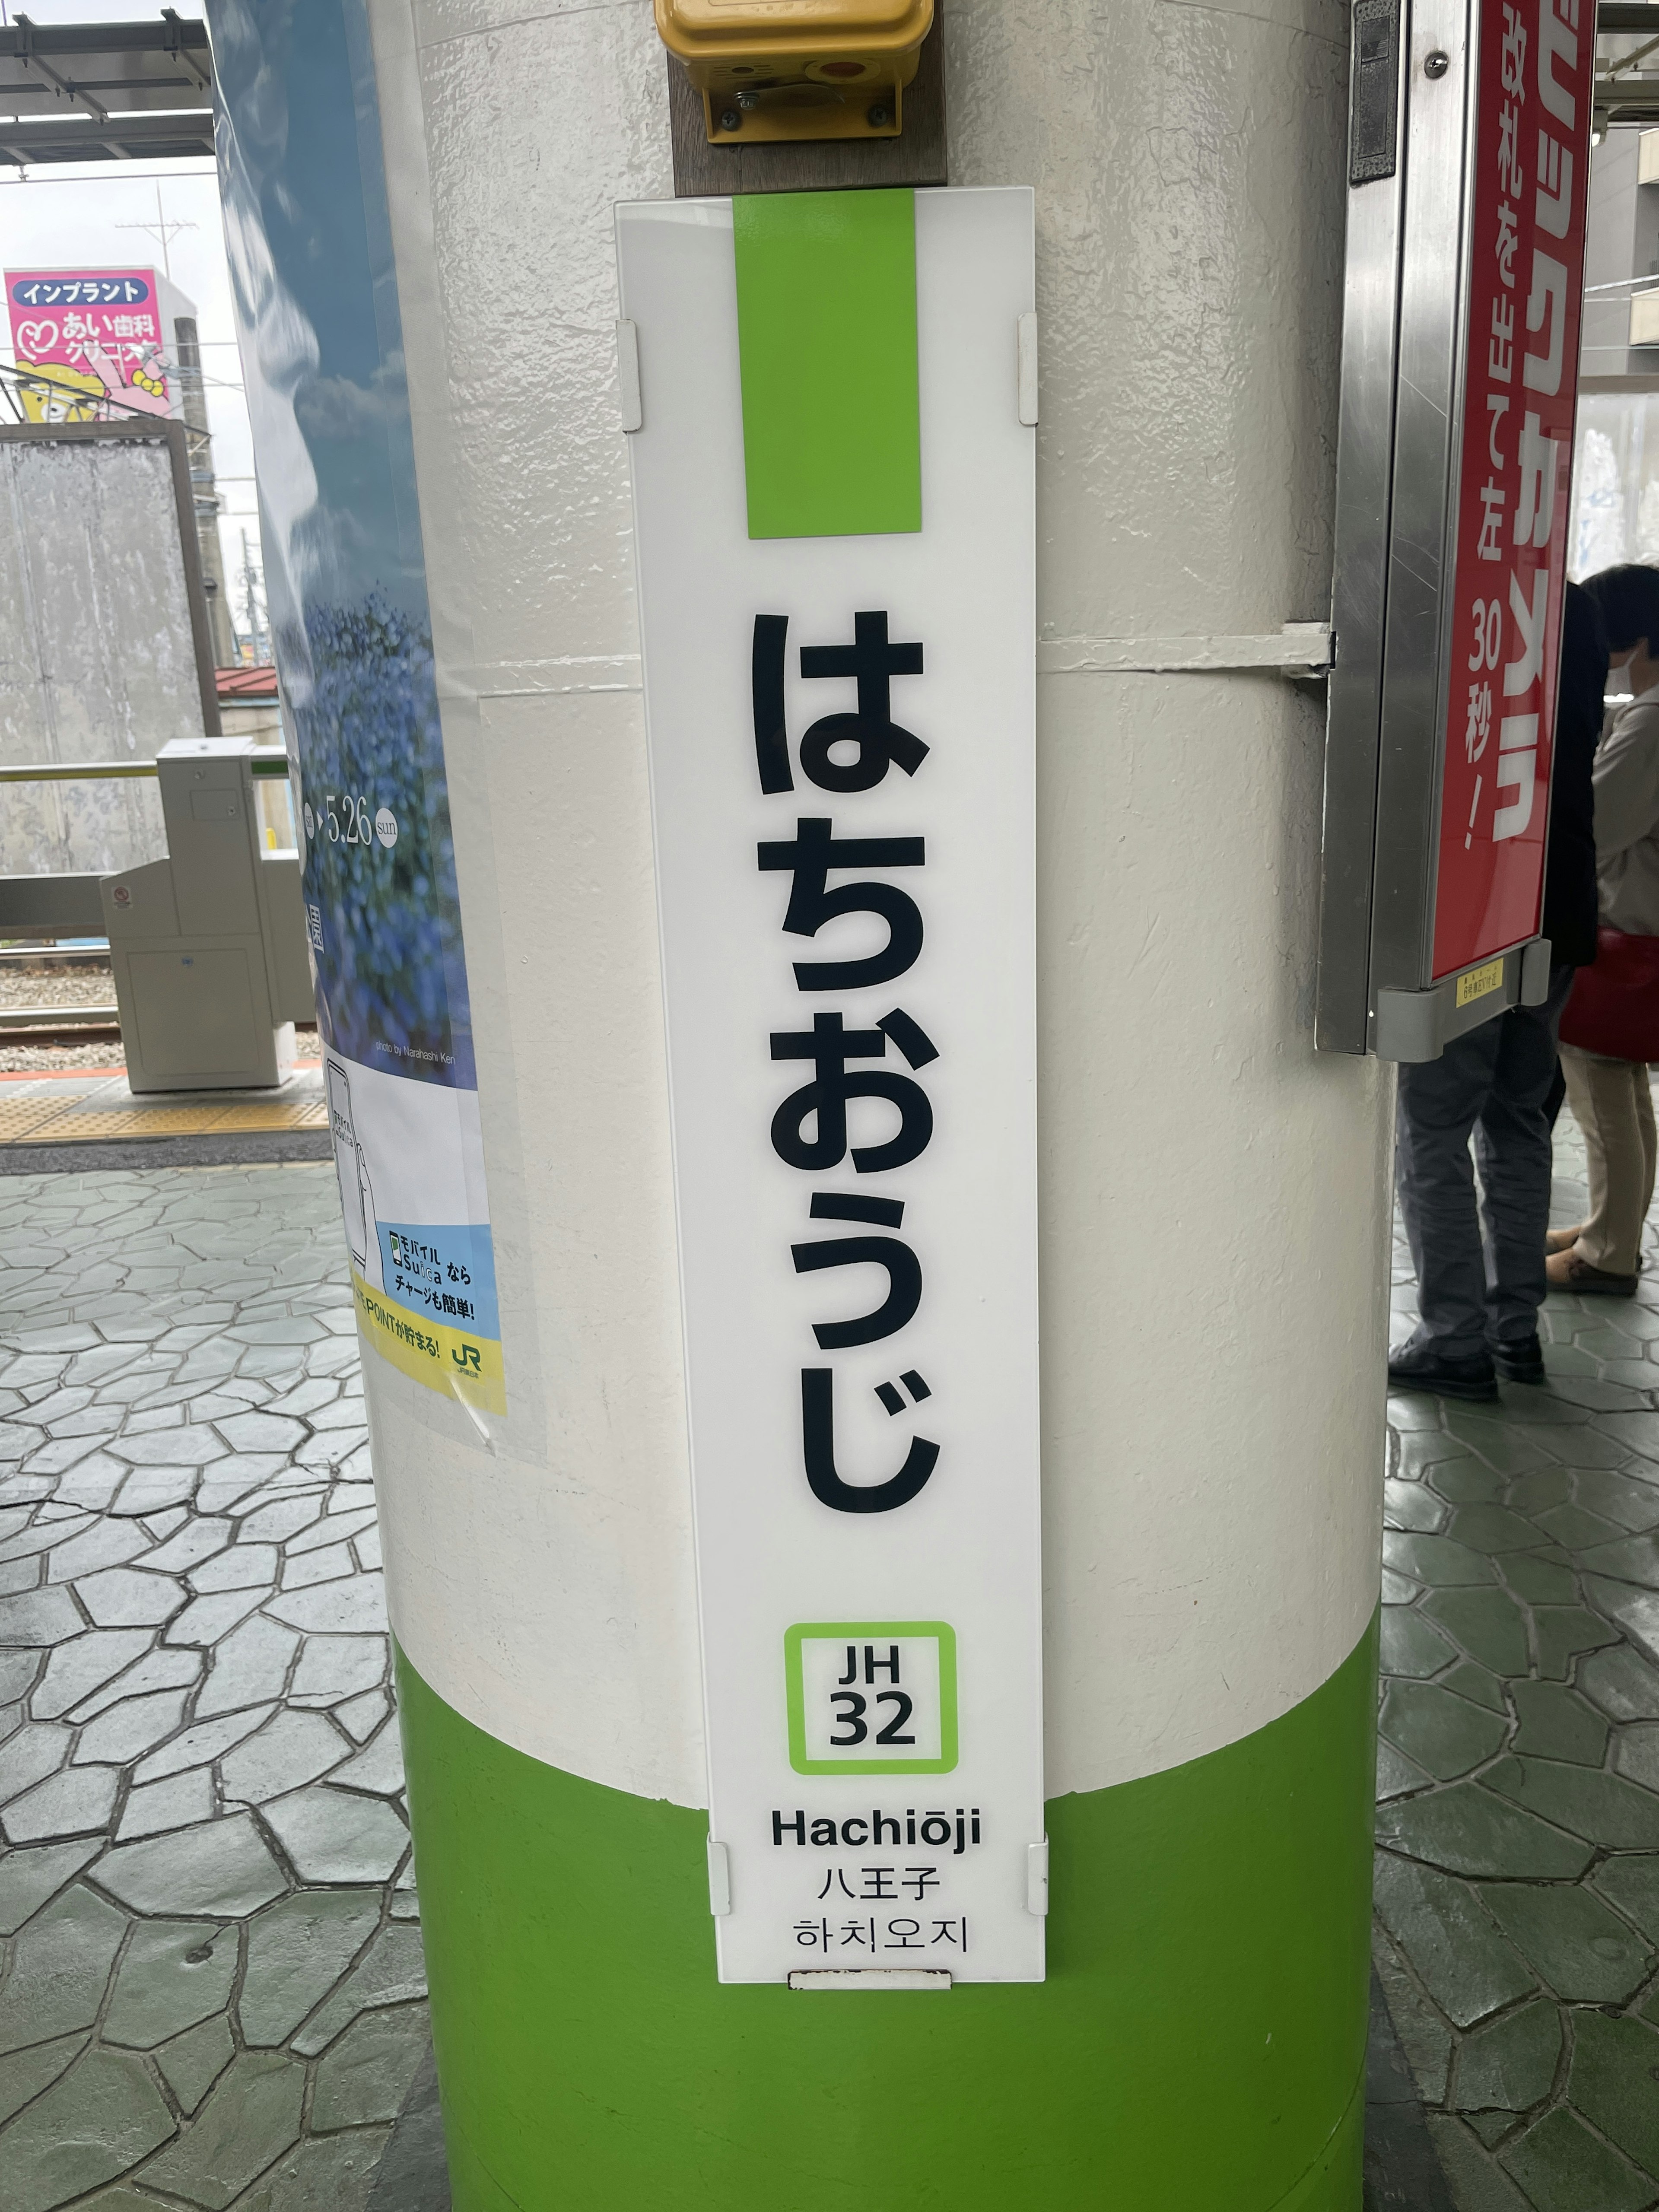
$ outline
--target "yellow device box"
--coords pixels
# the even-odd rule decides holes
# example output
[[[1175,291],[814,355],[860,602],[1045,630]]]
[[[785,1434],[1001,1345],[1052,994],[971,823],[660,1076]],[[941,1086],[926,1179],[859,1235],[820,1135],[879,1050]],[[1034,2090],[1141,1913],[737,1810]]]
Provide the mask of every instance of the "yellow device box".
[[[704,103],[708,137],[712,143],[897,136],[902,128],[902,93],[915,74],[920,49],[933,23],[933,0],[653,0],[657,27],[670,52],[684,63]]]

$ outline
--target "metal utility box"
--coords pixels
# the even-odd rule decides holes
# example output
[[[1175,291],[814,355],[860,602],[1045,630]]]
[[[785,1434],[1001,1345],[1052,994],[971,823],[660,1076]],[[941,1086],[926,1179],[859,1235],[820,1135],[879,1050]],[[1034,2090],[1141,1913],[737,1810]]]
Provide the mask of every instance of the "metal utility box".
[[[1319,1048],[1418,1062],[1437,1057],[1451,1037],[1513,1005],[1545,997],[1550,957],[1540,927],[1569,514],[1587,197],[1595,13],[1588,0],[1356,0],[1353,16],[1347,241],[1334,615],[1336,653],[1329,688],[1317,1038]]]
[[[134,1092],[275,1085],[285,1079],[295,1057],[294,1023],[313,1018],[313,987],[306,953],[299,855],[262,850],[254,782],[264,775],[287,775],[287,761],[238,738],[177,740],[159,753],[157,767],[170,856],[102,879],[100,891],[131,1087]]]

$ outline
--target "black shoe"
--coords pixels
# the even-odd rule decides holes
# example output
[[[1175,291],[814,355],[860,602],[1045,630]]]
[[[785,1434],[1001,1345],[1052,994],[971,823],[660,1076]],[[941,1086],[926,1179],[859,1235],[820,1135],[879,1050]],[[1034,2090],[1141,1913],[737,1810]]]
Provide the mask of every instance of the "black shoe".
[[[1535,1331],[1527,1336],[1493,1345],[1491,1356],[1498,1374],[1506,1380],[1522,1384],[1541,1385],[1547,1379],[1539,1337]]]
[[[1489,1401],[1498,1398],[1493,1358],[1487,1351],[1459,1358],[1438,1352],[1431,1343],[1408,1342],[1390,1355],[1388,1373],[1392,1389],[1431,1391],[1442,1395],[1470,1401]]]

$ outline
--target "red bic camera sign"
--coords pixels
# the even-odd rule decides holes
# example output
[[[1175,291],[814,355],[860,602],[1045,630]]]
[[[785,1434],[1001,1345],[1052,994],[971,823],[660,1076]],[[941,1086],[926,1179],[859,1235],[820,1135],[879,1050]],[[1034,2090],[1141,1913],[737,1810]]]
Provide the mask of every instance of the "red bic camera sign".
[[[1589,174],[1588,144],[1595,21],[1593,0],[1477,0],[1470,240],[1461,465],[1455,489],[1455,551],[1431,972],[1447,976],[1535,933],[1540,912],[1561,606],[1565,572]]]
[[[1016,331],[1032,295],[1031,198],[1021,191],[915,193],[914,301],[902,297],[920,442],[921,524],[750,535],[765,492],[744,315],[765,313],[763,265],[736,282],[732,201],[619,209],[623,312],[637,341],[642,423],[631,438],[690,1411],[718,1973],[730,1983],[858,1972],[873,1989],[1043,1978],[1042,1893],[1031,1872],[1042,1828],[1035,1180],[1033,431],[1018,419]]]

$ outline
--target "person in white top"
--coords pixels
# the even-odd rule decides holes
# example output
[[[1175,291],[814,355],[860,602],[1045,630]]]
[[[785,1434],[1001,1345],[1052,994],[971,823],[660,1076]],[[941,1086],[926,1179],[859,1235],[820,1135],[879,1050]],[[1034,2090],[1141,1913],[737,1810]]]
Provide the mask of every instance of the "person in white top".
[[[1659,569],[1626,564],[1588,579],[1584,587],[1600,606],[1611,647],[1610,684],[1634,695],[1607,716],[1593,768],[1599,922],[1629,935],[1659,938]],[[1646,1064],[1595,1055],[1565,1042],[1559,1048],[1569,1103],[1585,1137],[1589,1197],[1588,1218],[1577,1227],[1550,1232],[1547,1273],[1552,1287],[1600,1295],[1633,1296],[1637,1286],[1642,1234],[1654,1189],[1656,1152],[1655,1116]]]

